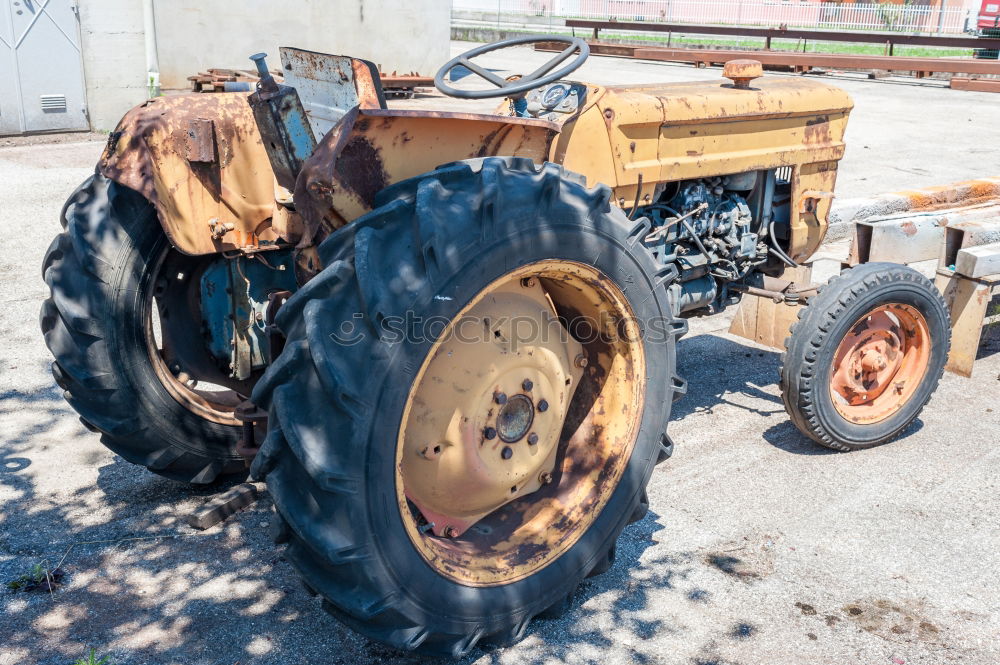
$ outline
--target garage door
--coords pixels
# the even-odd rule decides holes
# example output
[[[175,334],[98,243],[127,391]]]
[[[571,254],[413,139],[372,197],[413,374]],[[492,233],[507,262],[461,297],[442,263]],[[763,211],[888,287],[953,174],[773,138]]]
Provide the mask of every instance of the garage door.
[[[0,0],[0,135],[42,131],[87,129],[89,124],[87,116],[78,14],[75,0]]]

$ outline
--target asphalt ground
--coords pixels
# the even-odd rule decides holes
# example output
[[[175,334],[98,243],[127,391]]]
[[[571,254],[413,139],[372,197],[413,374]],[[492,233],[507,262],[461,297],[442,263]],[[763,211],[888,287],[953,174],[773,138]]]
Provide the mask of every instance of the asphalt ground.
[[[679,371],[689,380],[689,395],[675,406],[670,429],[677,452],[652,475],[649,516],[624,531],[612,570],[583,584],[570,611],[559,620],[533,622],[523,643],[507,649],[474,652],[465,662],[480,665],[623,664],[993,664],[1000,661],[1000,447],[1000,344],[994,329],[970,380],[948,374],[918,421],[896,443],[851,454],[832,453],[805,440],[786,419],[777,391],[778,354],[726,334],[727,316],[699,319],[678,347]],[[15,579],[39,564],[64,570],[63,585],[53,593],[0,591],[0,665],[71,663],[92,648],[118,665],[146,663],[209,664],[258,663],[417,663],[359,637],[330,618],[304,590],[266,534],[272,508],[267,497],[204,533],[187,527],[184,517],[221,488],[190,488],[121,461],[83,428],[53,383],[36,318],[46,292],[40,273],[42,254],[59,229],[58,214],[64,199],[92,170],[103,144],[83,134],[77,142],[0,145],[0,280],[0,433],[0,582]],[[1000,173],[996,97],[903,82],[861,81],[855,76],[833,76],[856,100],[838,192],[851,197]],[[716,78],[719,71],[594,57],[578,76],[599,83]],[[510,68],[532,66],[539,55],[522,51],[503,63]],[[408,104],[450,108],[449,102],[424,95]]]

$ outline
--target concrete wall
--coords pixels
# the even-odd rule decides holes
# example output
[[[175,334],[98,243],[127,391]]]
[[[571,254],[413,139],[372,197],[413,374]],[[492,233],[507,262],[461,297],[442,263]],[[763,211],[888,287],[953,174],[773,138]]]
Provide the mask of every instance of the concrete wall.
[[[146,73],[142,3],[135,0],[81,0],[79,4],[84,70],[86,80],[88,109],[92,128],[96,130],[112,130],[124,113],[147,98]]]
[[[450,3],[445,0],[297,0],[283,4],[272,0],[244,0],[236,4],[229,0],[155,0],[155,14],[162,87],[167,88],[187,87],[186,77],[209,67],[252,68],[247,56],[260,51],[269,53],[272,68],[279,67],[278,46],[291,46],[328,53],[350,55],[371,60],[388,72],[431,74],[448,59],[450,19]]]
[[[211,67],[252,69],[248,55],[262,51],[269,53],[272,68],[279,67],[278,46],[292,46],[329,53],[350,55],[372,60],[388,72],[431,74],[448,59],[450,32],[450,3],[445,0],[297,0],[285,4],[267,0],[153,0],[160,82],[164,91],[189,88],[186,77]],[[148,89],[143,6],[139,0],[79,0],[88,105],[93,130],[112,130],[124,113],[146,99]]]

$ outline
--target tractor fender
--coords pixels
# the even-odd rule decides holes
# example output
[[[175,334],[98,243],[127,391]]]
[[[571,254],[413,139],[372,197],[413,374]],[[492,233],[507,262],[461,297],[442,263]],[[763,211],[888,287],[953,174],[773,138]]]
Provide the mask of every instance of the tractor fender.
[[[150,201],[169,240],[180,251],[193,256],[255,247],[263,242],[275,242],[279,236],[270,227],[275,208],[275,185],[272,169],[245,93],[216,93],[168,96],[152,99],[128,112],[110,135],[97,169],[105,177],[138,192]]]
[[[549,161],[554,141],[562,128],[556,123],[541,119],[494,115],[416,110],[376,109],[354,107],[325,135],[303,167],[296,181],[294,201],[305,228],[304,237],[321,237],[372,211],[377,193],[395,183],[425,174],[445,163],[494,156],[514,156],[527,158],[539,163]]]

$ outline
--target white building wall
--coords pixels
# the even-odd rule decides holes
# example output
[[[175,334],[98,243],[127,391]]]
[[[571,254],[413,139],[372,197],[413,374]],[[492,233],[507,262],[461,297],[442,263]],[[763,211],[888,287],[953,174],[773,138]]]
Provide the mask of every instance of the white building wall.
[[[271,68],[279,68],[278,46],[293,46],[322,52],[349,55],[372,60],[386,72],[433,74],[448,58],[450,35],[450,2],[446,0],[296,0],[287,3],[261,0],[153,0],[160,82],[164,91],[188,89],[187,77],[211,67],[253,69],[247,56],[260,51],[268,52]],[[126,111],[146,99],[148,89],[143,4],[140,0],[79,0],[85,73],[91,125],[96,130],[111,130]]]
[[[142,3],[135,0],[79,0],[82,49],[87,92],[87,103],[91,126],[95,130],[112,130],[124,113],[147,98],[146,74]]]
[[[262,51],[268,53],[270,67],[279,69],[278,46],[292,46],[321,52],[359,57],[374,61],[386,71],[432,73],[448,59],[450,32],[450,3],[446,0],[295,0],[291,2],[275,2],[271,0],[201,0],[155,0],[155,16],[162,87],[181,88],[188,86],[186,77],[211,67],[252,69],[248,55]]]

